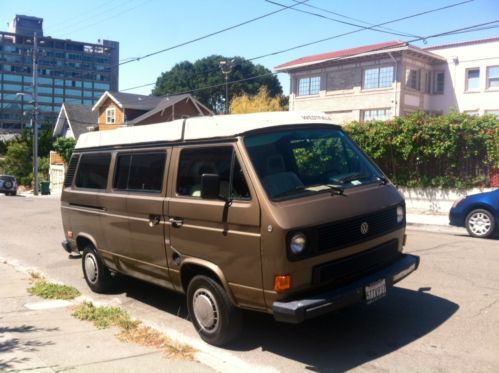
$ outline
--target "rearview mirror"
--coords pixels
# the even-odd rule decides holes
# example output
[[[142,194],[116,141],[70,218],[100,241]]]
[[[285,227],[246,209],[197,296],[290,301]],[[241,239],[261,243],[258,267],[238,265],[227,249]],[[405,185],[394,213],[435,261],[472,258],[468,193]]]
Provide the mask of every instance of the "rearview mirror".
[[[220,199],[219,193],[220,187],[220,176],[217,174],[202,174],[201,181],[201,198],[206,199]]]

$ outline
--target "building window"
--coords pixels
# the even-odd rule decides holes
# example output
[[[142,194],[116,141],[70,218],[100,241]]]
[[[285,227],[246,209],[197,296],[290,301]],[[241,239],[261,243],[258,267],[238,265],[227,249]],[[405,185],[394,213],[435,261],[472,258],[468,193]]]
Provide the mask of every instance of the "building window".
[[[479,83],[480,75],[480,69],[478,68],[474,68],[472,69],[467,69],[466,72],[466,91],[475,91],[479,90],[480,82]]]
[[[388,119],[392,117],[391,110],[390,108],[383,108],[381,109],[375,109],[363,110],[362,113],[362,121],[383,120],[384,120]]]
[[[420,70],[411,69],[407,69],[407,78],[406,83],[407,87],[417,90],[421,89],[420,88]]]
[[[477,110],[465,110],[464,113],[471,116],[479,116],[479,111]]]
[[[434,73],[433,92],[435,94],[443,94],[444,92],[445,73],[443,72],[436,72]]]
[[[116,120],[115,115],[115,108],[109,108],[107,109],[106,110],[106,124],[115,124]]]
[[[499,89],[499,66],[492,66],[487,68],[487,88],[490,88]]]
[[[389,67],[372,68],[364,70],[364,74],[363,89],[370,89],[391,87],[393,82],[394,70],[393,66],[387,66]]]
[[[311,77],[301,78],[299,79],[298,88],[298,96],[312,95],[316,95],[319,94],[320,90],[320,76],[315,76]]]

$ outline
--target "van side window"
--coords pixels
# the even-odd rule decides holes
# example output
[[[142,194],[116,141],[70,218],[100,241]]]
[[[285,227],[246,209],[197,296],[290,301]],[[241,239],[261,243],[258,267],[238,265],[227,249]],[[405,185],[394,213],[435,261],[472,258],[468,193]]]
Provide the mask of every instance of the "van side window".
[[[117,158],[117,162],[113,187],[114,189],[134,191],[157,192],[161,192],[166,156],[166,152],[149,152],[145,153],[119,154]]]
[[[82,154],[77,172],[75,185],[79,188],[106,189],[108,173],[110,164],[111,157],[111,153],[98,153],[94,154]]]
[[[230,189],[232,190],[231,197],[233,199],[249,200],[250,196],[249,189],[239,162],[236,156],[234,164],[232,188],[229,188],[233,150],[233,147],[215,147],[211,148],[184,149],[181,153],[178,170],[177,187],[177,194],[183,196],[200,197],[201,193],[201,176],[204,174],[218,174],[220,178],[220,196],[227,197]]]

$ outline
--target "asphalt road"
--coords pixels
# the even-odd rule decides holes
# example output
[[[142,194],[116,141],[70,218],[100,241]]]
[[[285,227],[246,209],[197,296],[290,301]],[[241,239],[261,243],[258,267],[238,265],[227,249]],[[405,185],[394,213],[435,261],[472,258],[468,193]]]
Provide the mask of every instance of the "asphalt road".
[[[364,371],[460,371],[499,372],[499,250],[499,240],[483,240],[470,238],[460,231],[445,233],[426,232],[422,230],[408,230],[407,251],[421,256],[420,269],[403,281],[384,299],[369,306],[357,306],[299,325],[278,324],[270,316],[253,313],[245,313],[245,326],[243,335],[237,342],[225,349],[214,348],[201,342],[188,319],[183,296],[125,277],[115,293],[103,296],[91,293],[84,282],[79,259],[70,259],[59,244],[63,238],[58,199],[52,196],[34,197],[0,197],[0,257],[6,261],[37,269],[51,278],[76,287],[84,294],[95,300],[123,306],[133,315],[191,344],[205,352],[213,359],[213,365],[217,370],[264,371],[322,371],[333,372],[349,370]]]

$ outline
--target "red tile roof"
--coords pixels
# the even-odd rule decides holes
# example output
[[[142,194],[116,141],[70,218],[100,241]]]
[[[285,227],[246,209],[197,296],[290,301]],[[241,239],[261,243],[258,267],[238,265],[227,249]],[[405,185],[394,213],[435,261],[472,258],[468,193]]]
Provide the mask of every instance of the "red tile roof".
[[[492,38],[491,38],[475,40],[460,42],[448,44],[437,45],[424,48],[422,49],[429,51],[437,49],[439,49],[457,47],[473,45],[499,41],[499,37],[494,37]]]
[[[373,51],[381,50],[386,48],[399,47],[405,46],[407,44],[405,42],[397,40],[363,46],[352,48],[336,51],[313,55],[304,57],[279,65],[274,68],[281,69],[291,67],[298,65],[306,64],[333,59],[352,56]]]

